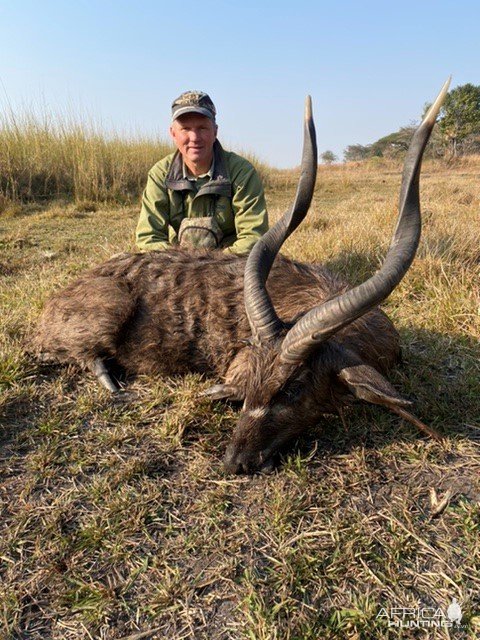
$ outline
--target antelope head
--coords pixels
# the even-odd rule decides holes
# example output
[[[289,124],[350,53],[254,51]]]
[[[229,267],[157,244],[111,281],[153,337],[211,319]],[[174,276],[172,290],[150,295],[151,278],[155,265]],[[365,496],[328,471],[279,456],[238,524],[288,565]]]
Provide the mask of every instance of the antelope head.
[[[288,325],[278,317],[266,288],[266,283],[275,258],[284,242],[303,220],[311,203],[315,184],[317,165],[317,152],[310,97],[306,104],[301,175],[293,205],[275,225],[260,239],[251,252],[245,268],[245,306],[252,334],[252,345],[246,348],[246,386],[241,395],[244,403],[234,434],[225,454],[224,465],[229,473],[264,471],[272,469],[274,456],[287,442],[318,421],[323,413],[337,413],[338,407],[356,398],[385,406],[402,416],[433,437],[438,436],[406,410],[410,402],[403,399],[377,369],[371,366],[335,338],[338,333],[379,305],[399,283],[411,265],[419,243],[421,227],[419,196],[419,179],[422,156],[449,85],[448,80],[415,133],[406,156],[400,192],[398,220],[383,266],[365,282],[312,308]]]

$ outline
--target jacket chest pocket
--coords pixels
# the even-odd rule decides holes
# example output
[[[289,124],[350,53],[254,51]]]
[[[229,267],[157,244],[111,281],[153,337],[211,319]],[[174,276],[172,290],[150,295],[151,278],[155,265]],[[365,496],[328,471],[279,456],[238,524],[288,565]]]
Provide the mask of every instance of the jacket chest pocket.
[[[170,218],[170,224],[178,234],[182,219],[187,218],[214,217],[223,233],[230,234],[235,232],[234,218],[231,203],[229,198],[222,196],[216,196],[209,194],[202,195],[195,197],[194,192],[173,192],[171,195]]]
[[[235,231],[234,218],[230,200],[224,196],[218,198],[215,207],[215,216],[224,234],[228,234]]]
[[[185,193],[183,202],[184,210],[182,217],[194,218],[205,217],[214,215],[214,200],[212,197],[205,195],[195,196],[195,194],[190,192],[186,194]]]
[[[169,224],[173,227],[176,232],[178,232],[181,222],[183,218],[188,216],[188,210],[189,206],[186,197],[180,192],[173,192],[170,196],[170,207]]]

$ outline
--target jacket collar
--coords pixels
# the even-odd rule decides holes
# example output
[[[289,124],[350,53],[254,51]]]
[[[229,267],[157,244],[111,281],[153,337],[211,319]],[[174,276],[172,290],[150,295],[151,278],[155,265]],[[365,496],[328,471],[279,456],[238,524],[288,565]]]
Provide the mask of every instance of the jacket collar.
[[[213,146],[214,158],[212,178],[198,190],[196,196],[210,194],[221,196],[231,197],[232,193],[232,186],[228,172],[224,151],[218,140],[216,140]],[[175,191],[195,191],[195,186],[187,179],[183,175],[183,163],[181,154],[177,151],[175,155],[165,180],[165,184],[168,189]]]

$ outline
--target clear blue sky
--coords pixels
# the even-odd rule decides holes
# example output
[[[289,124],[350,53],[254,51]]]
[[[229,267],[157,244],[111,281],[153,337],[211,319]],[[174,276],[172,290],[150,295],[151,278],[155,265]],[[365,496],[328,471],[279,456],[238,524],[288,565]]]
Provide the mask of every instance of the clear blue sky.
[[[225,146],[251,151],[277,167],[297,166],[301,149],[301,123],[304,96],[309,93],[313,96],[319,151],[330,149],[340,156],[347,144],[372,142],[419,117],[425,102],[432,100],[449,74],[453,76],[452,87],[469,82],[480,85],[480,1],[408,0],[397,2],[362,0],[267,2],[259,0],[183,2],[141,0],[12,1],[0,3],[0,107],[8,101],[14,109],[42,103],[47,110],[93,114],[108,129],[167,135],[171,100],[186,89],[207,90],[218,108],[219,137]]]

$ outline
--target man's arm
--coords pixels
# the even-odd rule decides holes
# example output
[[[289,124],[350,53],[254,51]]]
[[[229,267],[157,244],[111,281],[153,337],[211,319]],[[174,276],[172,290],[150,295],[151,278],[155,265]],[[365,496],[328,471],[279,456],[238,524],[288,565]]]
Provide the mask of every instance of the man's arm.
[[[170,206],[167,191],[161,180],[150,171],[148,177],[147,184],[143,194],[141,210],[136,230],[136,243],[138,248],[143,251],[156,250],[166,250],[170,245],[168,241],[168,221]]]
[[[233,245],[224,250],[228,252],[238,254],[245,254],[249,252],[257,241],[268,229],[268,218],[263,186],[257,172],[249,162],[246,167],[234,181],[234,189],[232,202],[237,238]]]

